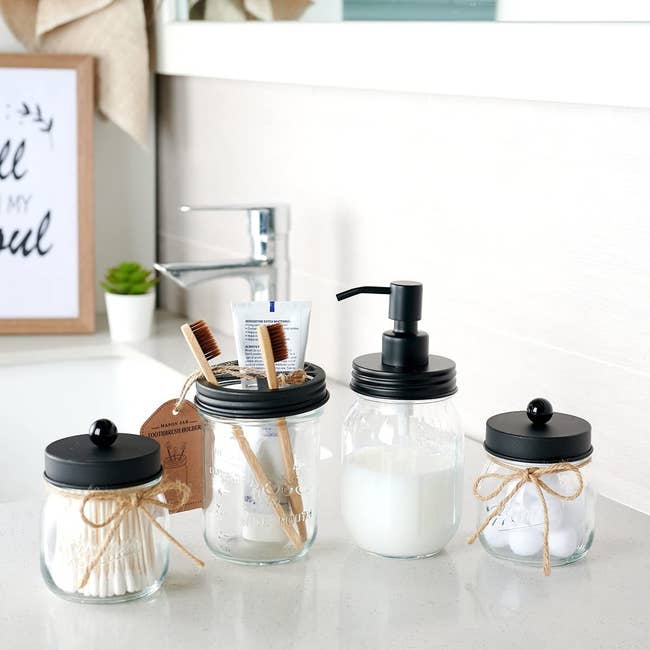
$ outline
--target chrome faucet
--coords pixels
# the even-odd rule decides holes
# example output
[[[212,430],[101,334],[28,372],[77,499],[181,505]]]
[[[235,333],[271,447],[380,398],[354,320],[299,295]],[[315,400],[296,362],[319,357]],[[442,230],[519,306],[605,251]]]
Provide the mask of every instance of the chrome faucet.
[[[179,262],[154,264],[155,269],[181,286],[185,288],[210,280],[223,277],[242,277],[248,281],[251,289],[252,300],[287,300],[290,292],[289,278],[288,233],[290,224],[289,205],[253,205],[207,206],[193,207],[185,205],[178,210],[183,213],[200,211],[204,212],[245,211],[248,217],[248,229],[250,241],[250,255],[249,259],[225,262],[189,263]]]

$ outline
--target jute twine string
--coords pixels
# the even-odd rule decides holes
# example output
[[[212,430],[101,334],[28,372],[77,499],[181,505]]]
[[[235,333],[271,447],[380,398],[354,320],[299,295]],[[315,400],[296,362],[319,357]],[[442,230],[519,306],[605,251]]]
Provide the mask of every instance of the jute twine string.
[[[580,469],[589,464],[592,460],[588,459],[578,464],[563,462],[537,467],[520,467],[506,463],[493,457],[489,457],[489,461],[509,471],[510,473],[493,472],[480,475],[474,482],[473,487],[474,497],[483,502],[491,500],[501,493],[511,481],[516,481],[514,488],[504,496],[471,537],[467,539],[467,544],[472,544],[496,516],[500,515],[506,505],[526,483],[532,483],[535,487],[543,510],[544,522],[543,557],[543,569],[545,577],[550,575],[549,526],[549,518],[545,492],[563,501],[571,501],[577,499],[583,491],[584,483]],[[573,493],[566,495],[560,494],[549,486],[542,478],[547,475],[564,473],[571,472],[575,475],[578,485]],[[488,479],[499,479],[499,484],[493,491],[485,495],[480,493],[480,486],[483,481]]]
[[[240,366],[235,364],[222,364],[211,367],[216,376],[228,376],[243,379],[266,378],[266,372],[253,368]],[[289,385],[302,384],[309,378],[307,374],[304,370],[300,369],[287,373],[278,374],[278,383],[280,387]],[[175,416],[179,414],[182,408],[183,402],[190,388],[202,375],[202,371],[196,371],[188,376],[181,390],[180,396],[176,402],[172,411]]]
[[[80,509],[81,519],[88,526],[95,529],[111,526],[110,530],[94,557],[89,563],[77,588],[82,589],[87,583],[92,572],[100,561],[117,532],[121,523],[130,511],[140,510],[167,540],[188,556],[197,566],[204,567],[204,562],[193,554],[159,524],[155,517],[147,507],[148,505],[173,510],[180,508],[187,503],[191,493],[190,487],[179,481],[164,481],[143,490],[101,490],[88,492],[83,498]],[[85,512],[88,503],[111,501],[115,506],[111,515],[100,521],[93,521],[89,519]],[[169,498],[169,493],[174,493],[175,497]],[[162,496],[165,500],[160,500],[158,496]]]

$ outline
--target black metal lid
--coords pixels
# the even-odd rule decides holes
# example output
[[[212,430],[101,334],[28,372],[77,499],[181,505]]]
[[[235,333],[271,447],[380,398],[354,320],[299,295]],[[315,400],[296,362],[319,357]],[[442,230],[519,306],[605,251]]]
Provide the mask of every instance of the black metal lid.
[[[447,397],[457,392],[456,379],[456,367],[454,361],[444,357],[428,355],[428,365],[414,369],[399,368],[382,363],[382,354],[374,353],[360,356],[353,360],[352,376],[350,386],[357,393],[372,397],[391,399],[420,400]]]
[[[146,483],[159,477],[162,472],[159,443],[154,439],[132,434],[118,433],[114,423],[104,419],[92,423],[89,434],[66,437],[51,443],[45,448],[44,475],[46,480],[59,487],[79,489],[117,489]]]
[[[593,449],[591,443],[591,424],[579,417],[561,413],[554,413],[549,401],[542,398],[535,398],[529,404],[527,410],[503,413],[492,416],[486,421],[486,435],[484,447],[491,455],[515,461],[551,463],[565,461],[571,462],[583,459],[591,455]]]
[[[304,369],[310,379],[301,384],[288,385],[277,390],[263,389],[243,389],[240,378],[233,376],[219,376],[219,385],[215,386],[202,379],[196,382],[196,395],[194,401],[199,411],[210,416],[231,419],[265,419],[291,416],[311,411],[325,404],[329,399],[329,394],[326,388],[326,378],[324,370],[315,364],[305,363]],[[237,365],[237,362],[232,361],[219,365]]]

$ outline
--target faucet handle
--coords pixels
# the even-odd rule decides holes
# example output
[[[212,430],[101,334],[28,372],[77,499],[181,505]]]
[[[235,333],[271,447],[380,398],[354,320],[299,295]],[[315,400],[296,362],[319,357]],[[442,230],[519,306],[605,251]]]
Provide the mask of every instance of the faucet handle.
[[[289,229],[289,206],[285,204],[266,205],[260,204],[251,204],[248,205],[194,206],[182,205],[179,209],[180,213],[196,212],[208,212],[243,211],[248,215],[249,227],[250,249],[252,259],[264,262],[271,262],[275,259],[277,246],[286,248],[286,242]]]
[[[289,230],[290,221],[288,204],[241,204],[206,206],[196,206],[182,205],[178,208],[180,213],[199,212],[229,212],[238,211],[245,212],[248,217],[251,236],[265,235],[272,238],[277,235],[286,235]]]

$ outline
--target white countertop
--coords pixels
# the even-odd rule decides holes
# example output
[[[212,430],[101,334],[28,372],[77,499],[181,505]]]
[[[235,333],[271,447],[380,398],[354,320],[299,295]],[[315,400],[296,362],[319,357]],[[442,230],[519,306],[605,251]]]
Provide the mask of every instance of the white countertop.
[[[461,529],[442,554],[428,560],[381,560],[354,548],[347,539],[338,510],[339,439],[341,421],[353,396],[345,387],[331,383],[331,399],[322,422],[323,444],[334,451],[334,457],[322,462],[318,538],[306,559],[276,567],[245,567],[214,558],[202,541],[200,510],[173,516],[173,533],[207,564],[201,571],[173,548],[170,571],[163,589],[148,599],[119,605],[79,605],[62,600],[48,591],[40,576],[38,538],[40,499],[32,495],[0,502],[0,647],[10,649],[86,650],[124,648],[196,649],[201,648],[327,649],[430,648],[649,648],[650,632],[647,609],[650,592],[650,517],[603,498],[598,501],[595,544],[586,559],[568,567],[555,568],[548,579],[540,570],[498,561],[488,556],[478,543],[471,547],[464,543],[472,528],[475,509],[469,485],[484,461],[480,445],[467,441],[465,507]],[[48,337],[0,337],[0,363],[42,355],[40,350],[65,347],[83,354],[85,350],[106,349],[109,341],[104,331],[92,336]],[[193,367],[178,334],[179,319],[161,315],[153,339],[135,348],[185,373]],[[15,443],[4,426],[0,431],[8,455]],[[74,432],[52,431],[52,439]],[[227,342],[219,340],[227,355],[232,349]],[[35,414],[47,425],[48,413]],[[160,402],[172,397],[163,393]]]

